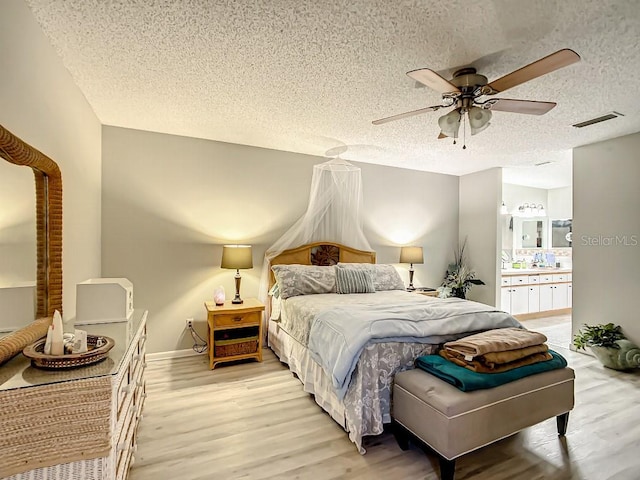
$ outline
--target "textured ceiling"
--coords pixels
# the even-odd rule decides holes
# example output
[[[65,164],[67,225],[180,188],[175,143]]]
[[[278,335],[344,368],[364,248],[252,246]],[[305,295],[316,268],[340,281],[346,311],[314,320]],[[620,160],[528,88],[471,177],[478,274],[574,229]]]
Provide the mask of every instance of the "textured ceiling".
[[[41,26],[103,124],[216,140],[322,156],[332,147],[347,145],[344,159],[460,175],[496,166],[528,167],[541,162],[565,162],[570,160],[572,147],[640,131],[640,7],[637,0],[483,0],[402,0],[309,0],[184,0],[26,0]],[[427,66],[448,78],[455,66],[475,65],[490,81],[562,48],[571,48],[580,54],[583,61],[514,88],[498,97],[558,102],[558,107],[542,117],[495,112],[489,129],[467,139],[467,150],[446,140],[437,140],[439,111],[378,126],[370,124],[375,119],[439,103],[440,95],[427,88],[418,88],[404,73]],[[579,130],[570,125],[615,110],[626,116]],[[557,173],[548,176],[549,187],[559,186]]]

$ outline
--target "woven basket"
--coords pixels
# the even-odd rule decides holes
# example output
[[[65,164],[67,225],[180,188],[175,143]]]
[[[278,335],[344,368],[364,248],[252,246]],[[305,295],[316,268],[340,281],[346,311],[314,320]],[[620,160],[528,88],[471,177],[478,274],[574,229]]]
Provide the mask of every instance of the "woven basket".
[[[58,356],[44,354],[44,346],[47,339],[42,339],[26,347],[23,351],[23,355],[31,359],[32,366],[45,369],[64,369],[80,367],[93,364],[102,361],[108,357],[108,352],[115,346],[115,342],[111,337],[101,336],[87,335],[87,340],[88,352],[82,353],[60,355]],[[102,339],[105,343],[101,347],[96,347],[98,339]]]
[[[224,340],[214,340],[214,355],[217,357],[222,357],[255,353],[258,349],[258,336],[252,336],[243,338]]]

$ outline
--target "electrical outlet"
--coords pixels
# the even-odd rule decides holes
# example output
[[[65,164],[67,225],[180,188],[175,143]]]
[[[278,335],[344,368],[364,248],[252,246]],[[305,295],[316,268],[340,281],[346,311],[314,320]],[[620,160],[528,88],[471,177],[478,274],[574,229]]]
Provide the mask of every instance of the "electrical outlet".
[[[187,329],[191,329],[193,326],[193,318],[187,318],[186,321],[186,327]]]

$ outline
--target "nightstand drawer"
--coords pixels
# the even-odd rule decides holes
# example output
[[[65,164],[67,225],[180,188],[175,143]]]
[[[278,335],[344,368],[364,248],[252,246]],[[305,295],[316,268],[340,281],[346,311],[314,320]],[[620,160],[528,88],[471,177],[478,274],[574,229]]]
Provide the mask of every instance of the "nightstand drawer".
[[[261,323],[261,312],[250,312],[246,313],[224,314],[214,316],[214,323],[215,327],[226,327],[251,325],[255,325]]]

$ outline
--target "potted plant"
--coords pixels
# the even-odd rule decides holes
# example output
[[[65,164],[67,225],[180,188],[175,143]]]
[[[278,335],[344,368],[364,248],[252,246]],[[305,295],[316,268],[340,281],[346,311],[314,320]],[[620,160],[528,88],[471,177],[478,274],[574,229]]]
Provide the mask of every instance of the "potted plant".
[[[467,239],[463,242],[454,253],[454,262],[448,266],[442,285],[437,290],[439,298],[446,298],[451,296],[465,299],[467,291],[474,285],[486,285],[483,281],[475,278],[476,272],[469,266],[465,251]]]
[[[640,349],[625,337],[620,326],[612,323],[589,326],[585,324],[581,330],[574,336],[573,345],[579,350],[585,350],[587,346],[605,367],[617,370],[625,370],[640,367]]]

